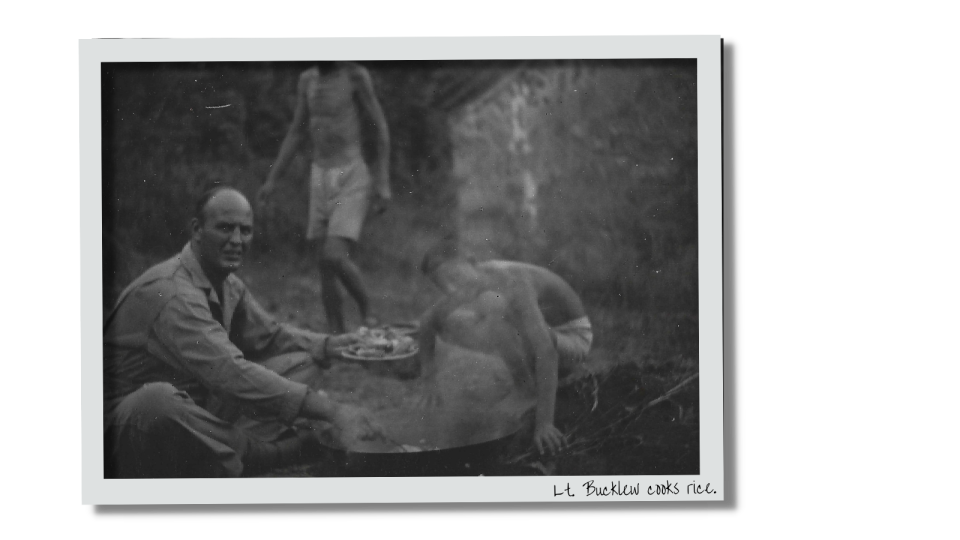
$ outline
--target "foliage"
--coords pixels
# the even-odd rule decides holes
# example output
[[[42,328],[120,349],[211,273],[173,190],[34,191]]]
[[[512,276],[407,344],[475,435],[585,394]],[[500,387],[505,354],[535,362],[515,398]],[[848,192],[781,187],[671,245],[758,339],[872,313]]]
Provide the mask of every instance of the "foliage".
[[[697,302],[696,141],[696,76],[693,62],[663,61],[515,62],[514,63],[368,62],[391,132],[391,179],[400,211],[368,226],[362,256],[367,266],[386,264],[412,269],[429,239],[460,227],[461,233],[486,240],[490,254],[532,261],[551,267],[593,300],[656,311],[695,311]],[[252,197],[268,172],[293,115],[297,79],[306,63],[105,64],[103,70],[103,150],[104,242],[106,303],[148,263],[170,255],[183,244],[194,198],[214,183],[233,185]],[[436,95],[455,94],[449,81],[463,81],[482,68],[487,75],[509,76],[498,92],[480,101],[507,103],[517,88],[526,89],[532,102],[523,119],[529,132],[529,149],[516,149],[509,116],[487,116],[474,126],[483,144],[466,143],[452,127],[465,109],[438,108]],[[256,256],[307,253],[303,235],[306,206],[304,194],[309,155],[305,147],[287,170],[278,194],[280,213],[258,217]],[[475,210],[465,205],[464,176],[479,177],[508,204]],[[536,221],[530,221],[522,175],[527,170],[536,178]],[[453,155],[466,149],[471,153],[465,168]]]
[[[564,254],[564,245],[547,245],[545,254],[563,261],[575,275],[587,276],[584,285],[597,290],[606,290],[622,298],[638,300],[647,307],[696,309],[697,258],[696,243],[696,107],[695,77],[691,69],[620,65],[592,67],[596,75],[584,77],[578,88],[579,110],[592,111],[580,120],[562,119],[549,126],[563,147],[553,161],[566,160],[568,166],[552,175],[555,180],[546,191],[547,205],[556,208],[575,200],[572,228],[569,211],[561,222],[554,212],[543,212],[552,227],[564,227],[577,238],[583,238],[581,254]],[[605,252],[597,252],[597,246],[609,246]],[[593,240],[583,237],[593,232]],[[572,131],[575,137],[563,136]]]
[[[217,184],[233,185],[252,198],[272,165],[293,115],[298,77],[307,64],[293,62],[251,63],[104,64],[102,71],[103,168],[105,303],[109,305],[121,288],[143,270],[143,260],[155,262],[180,248],[185,241],[194,200],[206,189]],[[414,198],[422,208],[451,207],[451,193],[432,187],[440,185],[447,142],[444,115],[429,109],[431,67],[425,63],[383,63],[370,65],[374,83],[388,120],[392,139],[391,179],[397,198]],[[309,155],[305,147],[286,171],[277,199],[282,212],[258,217],[256,248],[275,256],[292,251],[303,254],[306,246],[302,236],[307,209],[304,194]],[[434,225],[436,220],[427,219],[426,225]],[[427,211],[425,216],[444,215]]]

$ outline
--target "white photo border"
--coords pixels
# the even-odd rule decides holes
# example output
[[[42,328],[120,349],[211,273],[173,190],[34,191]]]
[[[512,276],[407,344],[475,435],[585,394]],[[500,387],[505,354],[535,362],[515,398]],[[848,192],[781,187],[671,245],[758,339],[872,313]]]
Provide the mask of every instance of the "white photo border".
[[[82,504],[212,504],[586,502],[724,500],[723,389],[723,354],[721,42],[720,36],[618,36],[608,37],[311,38],[297,39],[186,39],[80,40],[80,164]],[[697,59],[699,312],[700,475],[405,478],[280,478],[109,480],[103,478],[102,283],[101,62],[293,61],[332,60],[612,59],[617,58],[682,58]],[[598,486],[617,483],[640,487],[637,495],[588,496],[582,484],[591,480]],[[678,486],[678,494],[657,495],[655,486],[669,483]],[[709,492],[698,494],[688,491],[688,485],[710,486]],[[574,497],[554,495],[569,484]]]

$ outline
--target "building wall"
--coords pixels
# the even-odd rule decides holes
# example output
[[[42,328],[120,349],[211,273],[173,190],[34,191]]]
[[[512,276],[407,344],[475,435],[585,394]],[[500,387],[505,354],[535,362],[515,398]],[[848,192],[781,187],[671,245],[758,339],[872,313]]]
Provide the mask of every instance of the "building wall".
[[[450,121],[457,200],[456,221],[461,241],[484,257],[514,258],[548,266],[579,288],[613,302],[637,302],[666,309],[695,309],[697,294],[697,156],[696,66],[694,61],[663,60],[659,61],[608,61],[540,63],[523,69],[494,93],[463,108]]]
[[[546,162],[551,146],[555,144],[543,120],[549,104],[569,88],[575,75],[574,68],[568,66],[524,69],[499,86],[494,92],[463,108],[450,119],[453,148],[453,173],[458,193],[457,218],[461,239],[481,253],[521,259],[529,253],[532,244],[542,241],[542,230],[538,227],[539,211],[538,191],[543,183],[549,180]]]

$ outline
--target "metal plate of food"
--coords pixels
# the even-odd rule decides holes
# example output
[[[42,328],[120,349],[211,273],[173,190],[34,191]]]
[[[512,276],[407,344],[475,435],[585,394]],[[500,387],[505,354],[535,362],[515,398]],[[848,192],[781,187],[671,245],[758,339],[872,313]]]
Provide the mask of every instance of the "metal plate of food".
[[[357,362],[376,371],[385,371],[403,377],[413,376],[418,373],[419,367],[417,356],[419,349],[417,340],[410,336],[401,334],[387,327],[369,329],[362,326],[357,332],[359,337],[358,341],[338,351],[340,357],[344,359]]]
[[[420,328],[419,322],[413,321],[411,322],[403,322],[391,323],[383,326],[382,328],[393,332],[400,335],[415,337],[419,334]]]
[[[357,330],[358,341],[340,350],[342,355],[347,358],[358,360],[394,360],[408,358],[418,353],[418,344],[414,338],[391,327],[370,328],[362,327]]]
[[[339,355],[345,359],[359,361],[369,361],[373,362],[380,361],[393,361],[406,360],[415,357],[420,350],[414,346],[413,350],[402,353],[386,353],[380,349],[353,348],[349,347],[340,350]]]

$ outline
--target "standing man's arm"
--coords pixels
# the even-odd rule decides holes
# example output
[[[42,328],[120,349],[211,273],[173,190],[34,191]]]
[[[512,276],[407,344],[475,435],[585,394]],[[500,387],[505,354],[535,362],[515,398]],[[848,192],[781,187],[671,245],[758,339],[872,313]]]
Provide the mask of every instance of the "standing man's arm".
[[[305,92],[305,78],[301,75],[298,83],[297,100],[294,116],[287,133],[282,143],[276,160],[270,170],[265,183],[260,189],[257,196],[259,202],[264,202],[272,193],[276,187],[278,179],[299,147],[307,127],[308,119],[308,113]]]
[[[376,142],[376,163],[372,165],[374,180],[373,196],[386,200],[391,199],[391,190],[389,182],[389,167],[390,147],[389,132],[385,116],[376,97],[370,75],[365,68],[358,66],[355,73],[357,105],[365,110],[360,114],[360,118],[367,118],[374,123]]]

